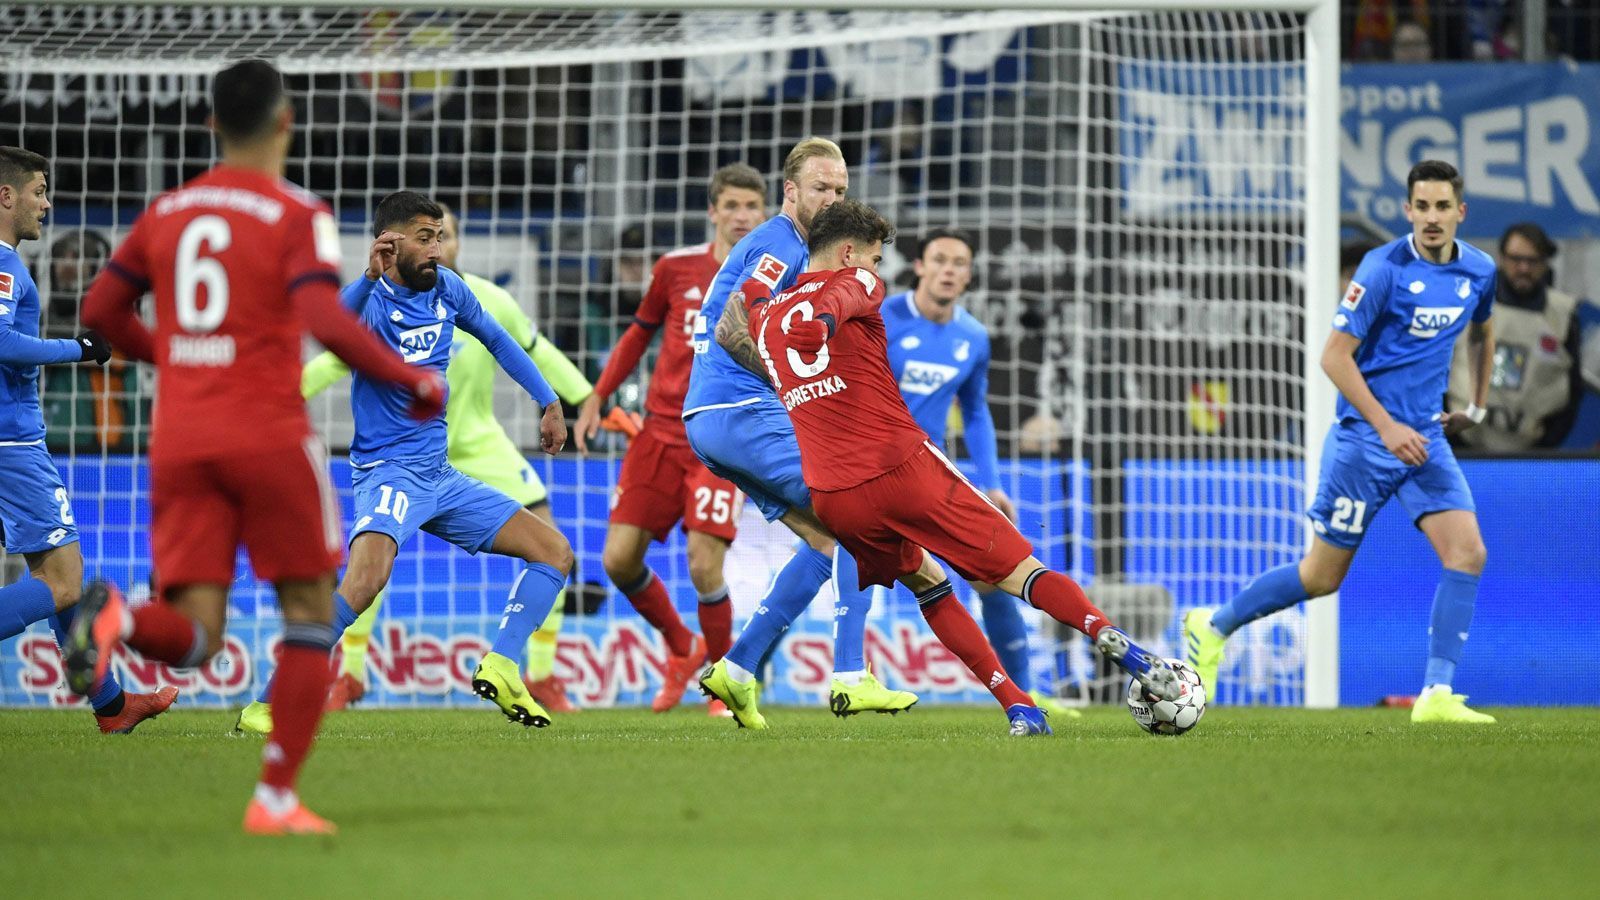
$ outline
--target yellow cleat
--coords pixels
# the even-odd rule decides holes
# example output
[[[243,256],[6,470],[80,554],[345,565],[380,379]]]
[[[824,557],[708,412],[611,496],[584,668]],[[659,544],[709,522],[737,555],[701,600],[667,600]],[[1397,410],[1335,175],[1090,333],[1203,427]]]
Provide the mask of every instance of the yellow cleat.
[[[699,680],[702,693],[713,700],[721,701],[732,715],[739,727],[760,730],[768,728],[764,717],[759,711],[760,685],[759,681],[737,682],[729,675],[726,660],[719,660],[705,669]]]
[[[1069,719],[1081,719],[1083,714],[1080,710],[1063,702],[1059,698],[1048,695],[1036,690],[1030,692],[1029,696],[1039,708],[1044,709],[1052,720]]]
[[[832,681],[830,688],[830,708],[836,716],[843,717],[869,711],[893,714],[910,709],[919,701],[918,696],[912,692],[889,690],[872,675],[870,667],[857,685],[847,685],[836,679]]]
[[[1220,666],[1224,660],[1224,652],[1227,638],[1219,633],[1211,624],[1212,608],[1199,608],[1188,611],[1182,619],[1182,639],[1185,650],[1184,659],[1199,676],[1209,698],[1216,698],[1215,684]]]
[[[484,656],[472,680],[472,688],[479,697],[494,702],[510,721],[528,727],[544,728],[552,723],[547,711],[530,696],[522,679],[519,664],[500,654],[490,652]]]
[[[1465,705],[1467,696],[1453,693],[1447,689],[1425,691],[1418,699],[1412,709],[1411,720],[1413,724],[1431,724],[1435,723],[1458,724],[1493,724],[1497,722],[1493,716],[1475,711]]]
[[[270,704],[262,701],[253,701],[243,708],[234,727],[236,733],[254,734],[264,736],[270,735],[273,727],[273,723]]]

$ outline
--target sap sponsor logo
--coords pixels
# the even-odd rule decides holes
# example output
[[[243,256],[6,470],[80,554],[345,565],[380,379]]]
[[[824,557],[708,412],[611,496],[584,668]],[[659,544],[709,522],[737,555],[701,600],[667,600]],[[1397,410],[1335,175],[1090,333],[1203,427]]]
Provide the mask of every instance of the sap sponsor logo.
[[[1362,285],[1352,280],[1349,285],[1345,294],[1339,305],[1345,309],[1353,311],[1357,309],[1366,292],[1366,288]]]
[[[956,378],[960,373],[959,367],[913,360],[907,360],[899,385],[902,393],[926,396],[934,393],[946,383]]]
[[[251,686],[256,659],[271,660],[274,647],[268,646],[257,658],[241,638],[228,634],[221,652],[199,669],[178,669],[154,662],[120,648],[114,651],[110,669],[127,691],[148,692],[170,684],[182,691],[186,701],[234,697],[246,693]],[[54,706],[76,705],[82,701],[67,689],[59,651],[52,636],[45,634],[24,634],[18,640],[14,650],[22,670],[14,676],[26,696],[45,697]]]
[[[401,331],[398,335],[399,347],[405,362],[412,363],[423,361],[432,355],[441,338],[443,327],[442,322]]]
[[[771,254],[763,254],[753,269],[752,278],[766,285],[769,289],[776,290],[779,282],[787,271],[789,266]]]
[[[0,300],[14,300],[14,277],[12,273],[6,272],[0,272]],[[6,314],[10,311],[0,308],[0,315]]]
[[[1459,318],[1465,308],[1457,306],[1455,307],[1417,307],[1414,311],[1413,318],[1409,331],[1414,336],[1422,338],[1432,338],[1438,336],[1440,332],[1452,326]]]

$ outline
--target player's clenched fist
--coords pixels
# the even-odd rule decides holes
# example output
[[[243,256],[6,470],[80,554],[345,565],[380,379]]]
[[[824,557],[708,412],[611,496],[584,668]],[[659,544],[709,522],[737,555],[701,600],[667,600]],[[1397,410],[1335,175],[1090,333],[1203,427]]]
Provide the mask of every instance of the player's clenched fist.
[[[791,348],[803,353],[818,353],[825,345],[830,336],[827,323],[820,319],[797,321],[787,332]]]
[[[556,454],[563,448],[568,434],[561,403],[557,400],[545,407],[540,426],[542,449],[548,454]]]
[[[436,372],[428,369],[414,369],[417,375],[417,380],[410,385],[411,401],[407,411],[410,417],[418,421],[427,421],[444,413],[447,395],[446,381]]]
[[[386,230],[375,239],[369,251],[369,265],[366,273],[368,280],[375,280],[383,273],[393,266],[397,257],[397,242],[404,236],[400,233]]]

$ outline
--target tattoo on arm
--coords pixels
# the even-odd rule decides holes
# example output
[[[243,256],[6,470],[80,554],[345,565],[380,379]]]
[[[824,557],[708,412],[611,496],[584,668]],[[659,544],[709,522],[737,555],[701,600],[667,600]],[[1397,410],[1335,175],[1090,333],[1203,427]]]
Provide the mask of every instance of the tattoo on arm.
[[[727,303],[715,329],[715,339],[740,365],[763,379],[767,379],[766,367],[760,356],[757,346],[749,331],[747,312],[741,299],[734,297]]]

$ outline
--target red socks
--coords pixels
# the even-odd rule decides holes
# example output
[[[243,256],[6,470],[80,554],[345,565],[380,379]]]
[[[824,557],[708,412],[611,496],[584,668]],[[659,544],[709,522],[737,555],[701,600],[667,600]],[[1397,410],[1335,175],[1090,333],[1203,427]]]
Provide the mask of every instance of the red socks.
[[[322,716],[332,678],[330,651],[334,636],[331,626],[300,623],[288,623],[280,646],[278,664],[268,699],[272,710],[273,728],[263,752],[261,783],[277,788],[292,790],[302,763],[308,754]]]
[[[647,570],[645,583],[636,587],[623,589],[630,602],[643,618],[663,635],[669,650],[673,656],[686,656],[692,651],[694,634],[686,628],[673,605],[664,584],[654,573]]]
[[[963,605],[953,597],[949,583],[945,582],[927,593],[937,595],[925,601],[920,594],[918,598],[922,614],[941,643],[960,658],[978,680],[987,687],[1004,708],[1018,704],[1033,706],[1033,701],[1007,676],[994,651],[977,624]]]
[[[732,646],[733,609],[725,586],[714,599],[701,598],[699,605],[699,622],[707,647],[706,664],[712,663],[722,658]]]
[[[125,643],[147,658],[178,667],[193,667],[204,660],[205,638],[199,625],[183,615],[166,602],[156,601],[131,608],[133,628]]]
[[[1065,575],[1041,568],[1028,577],[1023,587],[1022,599],[1059,621],[1085,633],[1092,639],[1096,638],[1102,629],[1112,625],[1104,613],[1091,602],[1078,584]]]

